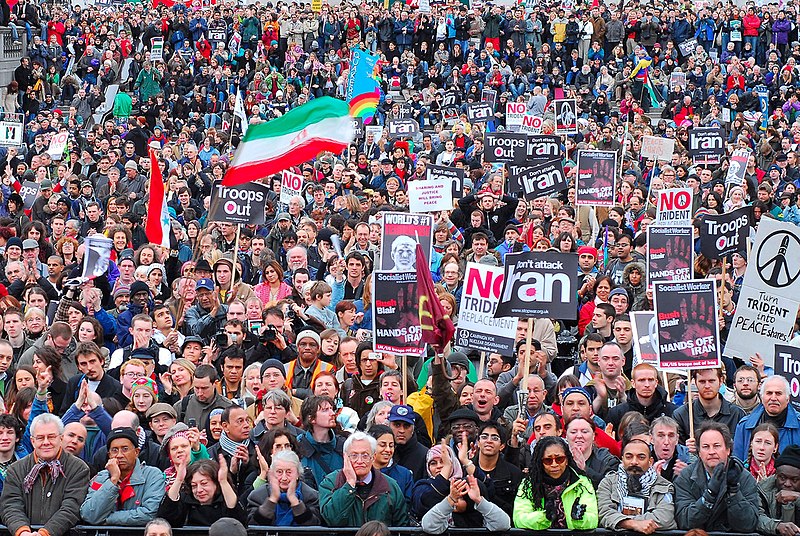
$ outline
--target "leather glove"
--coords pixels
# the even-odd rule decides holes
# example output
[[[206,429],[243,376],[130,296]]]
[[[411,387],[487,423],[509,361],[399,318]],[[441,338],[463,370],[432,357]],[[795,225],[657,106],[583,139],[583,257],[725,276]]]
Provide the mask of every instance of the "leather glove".
[[[741,466],[732,458],[730,458],[727,465],[727,472],[726,476],[728,493],[735,494],[739,491],[739,481],[742,471]]]
[[[725,464],[718,464],[713,470],[707,485],[707,489],[703,496],[704,500],[710,505],[714,504],[722,491],[726,483],[726,468]]]

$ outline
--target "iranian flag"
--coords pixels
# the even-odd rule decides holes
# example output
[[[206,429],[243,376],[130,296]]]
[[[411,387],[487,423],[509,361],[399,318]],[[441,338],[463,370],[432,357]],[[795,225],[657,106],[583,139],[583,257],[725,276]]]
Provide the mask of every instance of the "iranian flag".
[[[310,160],[323,151],[342,152],[355,137],[348,103],[331,97],[321,97],[292,110],[280,117],[263,124],[250,125],[234,156],[232,164],[221,183],[225,186],[233,186],[257,180]]]
[[[147,216],[145,228],[145,232],[148,240],[152,243],[157,244],[169,249],[170,245],[170,241],[169,237],[170,227],[169,214],[167,210],[164,182],[155,151],[151,148],[149,149],[150,163],[150,174],[149,195],[147,209]]]

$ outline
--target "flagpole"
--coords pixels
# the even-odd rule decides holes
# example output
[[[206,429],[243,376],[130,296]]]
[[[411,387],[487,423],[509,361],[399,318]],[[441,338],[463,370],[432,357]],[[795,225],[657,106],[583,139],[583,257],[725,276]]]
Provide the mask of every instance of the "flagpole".
[[[229,142],[228,153],[230,154],[232,151],[232,138],[235,121],[236,117],[235,110],[234,108],[234,112],[231,116],[231,122],[229,136]]]
[[[527,321],[526,350],[523,367],[524,373],[522,380],[521,389],[527,394],[528,377],[530,372],[530,366],[532,343],[533,318],[528,318]]]
[[[485,351],[481,351],[480,356],[478,376],[478,380],[483,379],[484,375],[485,365],[486,352]]]
[[[233,293],[233,289],[235,278],[236,264],[238,257],[238,250],[240,239],[240,234],[241,224],[236,223],[236,235],[235,242],[232,259],[232,270],[230,286],[229,294],[227,302],[229,303],[232,301],[231,296]]]
[[[691,370],[687,369],[687,396],[688,404],[689,426],[689,434],[690,438],[694,438],[693,406],[693,392],[691,382]],[[695,449],[697,447],[695,444]]]
[[[407,391],[407,358],[407,354],[402,354],[401,358],[402,368],[402,401],[399,403],[405,403],[406,397],[408,396]]]

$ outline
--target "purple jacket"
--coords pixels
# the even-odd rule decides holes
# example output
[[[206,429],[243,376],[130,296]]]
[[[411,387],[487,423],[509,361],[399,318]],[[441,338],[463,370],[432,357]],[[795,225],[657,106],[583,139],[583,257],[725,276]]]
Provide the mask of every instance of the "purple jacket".
[[[788,34],[791,30],[791,22],[786,19],[781,20],[777,20],[773,23],[772,27],[773,37],[773,43],[780,45],[784,45],[788,44]]]

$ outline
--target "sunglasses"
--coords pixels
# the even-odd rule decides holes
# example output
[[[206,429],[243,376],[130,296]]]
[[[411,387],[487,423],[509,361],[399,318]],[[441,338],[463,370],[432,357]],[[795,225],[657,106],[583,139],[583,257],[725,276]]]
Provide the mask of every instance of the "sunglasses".
[[[556,456],[552,456],[542,459],[543,464],[546,466],[555,464],[560,465],[566,462],[567,457],[564,455],[558,455]]]

